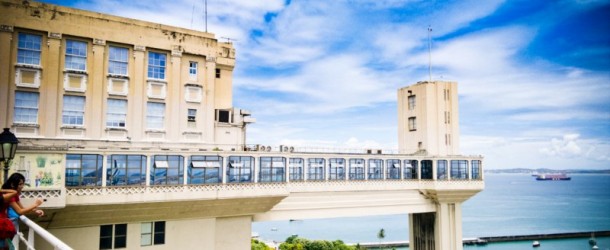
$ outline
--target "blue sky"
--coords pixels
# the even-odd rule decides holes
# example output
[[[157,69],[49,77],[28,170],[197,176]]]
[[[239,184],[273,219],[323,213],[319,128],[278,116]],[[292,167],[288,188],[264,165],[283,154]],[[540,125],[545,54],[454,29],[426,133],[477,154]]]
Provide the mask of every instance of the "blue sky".
[[[391,149],[397,147],[397,121],[396,92],[398,88],[428,79],[427,27],[432,26],[432,80],[450,80],[459,82],[461,143],[461,153],[467,155],[484,155],[486,168],[543,167],[560,169],[577,168],[610,169],[610,31],[610,1],[579,0],[565,1],[492,1],[340,0],[281,1],[271,0],[208,0],[208,30],[218,37],[228,37],[235,40],[237,63],[234,74],[234,106],[251,110],[257,122],[248,128],[248,143],[334,148],[376,148]],[[142,1],[94,0],[72,1],[44,1],[61,5],[199,30],[205,30],[203,18],[203,0]]]

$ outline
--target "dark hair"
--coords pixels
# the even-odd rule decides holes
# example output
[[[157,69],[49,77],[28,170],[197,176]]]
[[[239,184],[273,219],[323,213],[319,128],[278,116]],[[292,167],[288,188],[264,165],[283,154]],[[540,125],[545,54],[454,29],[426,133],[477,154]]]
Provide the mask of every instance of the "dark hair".
[[[22,174],[18,173],[13,173],[4,183],[2,186],[2,189],[10,189],[17,190],[17,189],[21,180],[25,182],[25,178]]]

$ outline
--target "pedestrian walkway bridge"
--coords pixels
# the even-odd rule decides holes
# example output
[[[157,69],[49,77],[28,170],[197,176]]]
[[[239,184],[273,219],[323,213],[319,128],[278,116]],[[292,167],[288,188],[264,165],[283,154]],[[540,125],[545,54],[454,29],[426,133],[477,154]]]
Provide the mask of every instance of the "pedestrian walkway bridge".
[[[145,155],[127,155],[121,152],[114,152],[98,155],[72,152],[66,155],[66,187],[60,190],[41,190],[24,193],[25,198],[44,197],[48,199],[47,203],[56,208],[50,210],[50,220],[40,222],[50,228],[65,228],[128,222],[209,218],[246,217],[253,221],[323,218],[391,214],[410,214],[410,228],[422,228],[410,230],[415,245],[428,246],[435,244],[436,233],[451,235],[443,244],[450,245],[461,240],[461,203],[484,188],[482,161],[481,156],[446,156],[442,157],[394,154],[240,151],[194,152],[175,154],[171,152],[151,152]],[[436,249],[454,249],[442,245],[438,245]],[[77,168],[74,162],[90,168]]]

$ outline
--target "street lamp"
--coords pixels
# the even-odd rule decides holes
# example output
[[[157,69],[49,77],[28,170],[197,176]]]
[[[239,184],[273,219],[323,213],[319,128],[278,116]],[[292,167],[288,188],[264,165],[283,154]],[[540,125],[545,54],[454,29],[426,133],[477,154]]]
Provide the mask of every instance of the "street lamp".
[[[4,181],[6,181],[8,177],[9,163],[14,157],[16,152],[17,146],[19,142],[15,135],[11,132],[9,128],[4,128],[4,131],[0,135],[0,161],[4,163]]]

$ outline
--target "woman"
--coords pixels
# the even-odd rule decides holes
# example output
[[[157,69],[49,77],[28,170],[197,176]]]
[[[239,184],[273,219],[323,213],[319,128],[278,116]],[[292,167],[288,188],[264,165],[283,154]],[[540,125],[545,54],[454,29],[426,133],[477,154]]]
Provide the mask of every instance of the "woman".
[[[44,202],[38,197],[33,204],[27,207],[25,207],[21,204],[19,196],[24,186],[25,182],[25,178],[22,174],[18,173],[13,173],[5,182],[2,186],[2,190],[6,189],[16,191],[16,195],[13,196],[8,202],[8,217],[12,222],[17,232],[19,232],[19,216],[25,214],[32,212],[36,213],[39,217],[44,216],[44,211],[37,208]]]
[[[0,249],[4,250],[5,249],[9,249],[10,243],[7,242],[11,240],[12,234],[16,232],[13,223],[8,219],[7,214],[7,209],[10,200],[17,196],[17,191],[12,189],[1,189],[0,192],[2,195],[3,199],[0,200]]]

